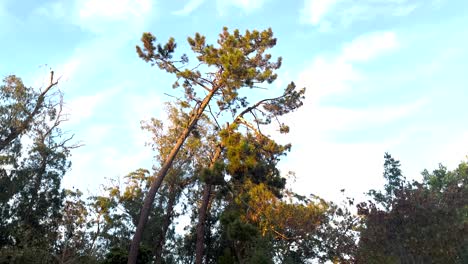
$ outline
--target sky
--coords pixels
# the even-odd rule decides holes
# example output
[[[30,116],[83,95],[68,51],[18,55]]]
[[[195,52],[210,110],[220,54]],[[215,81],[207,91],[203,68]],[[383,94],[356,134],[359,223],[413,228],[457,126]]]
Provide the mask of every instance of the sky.
[[[401,161],[404,175],[410,179],[420,179],[420,172],[425,168],[433,170],[441,163],[452,169],[468,156],[468,37],[466,33],[468,2],[460,0],[304,0],[291,1],[271,0],[53,0],[0,0],[0,76],[18,75],[30,86],[40,88],[46,81],[51,67],[61,78],[59,86],[63,93],[69,120],[63,127],[85,146],[72,151],[72,168],[64,178],[63,186],[97,194],[100,185],[140,168],[152,168],[154,153],[145,144],[149,136],[140,129],[140,121],[153,117],[164,118],[164,102],[172,99],[163,93],[171,92],[172,78],[138,59],[135,49],[143,32],[152,32],[161,42],[174,36],[181,52],[188,52],[186,38],[198,32],[206,36],[208,42],[214,43],[223,26],[240,31],[271,28],[279,41],[271,54],[284,57],[278,80],[271,89],[277,91],[291,81],[307,89],[304,107],[284,119],[292,129],[287,136],[272,135],[280,142],[293,144],[291,152],[280,164],[282,172],[294,171],[296,175],[290,187],[302,194],[313,193],[332,200],[340,199],[339,189],[346,189],[348,195],[357,197],[370,189],[382,187],[383,158],[385,151]]]

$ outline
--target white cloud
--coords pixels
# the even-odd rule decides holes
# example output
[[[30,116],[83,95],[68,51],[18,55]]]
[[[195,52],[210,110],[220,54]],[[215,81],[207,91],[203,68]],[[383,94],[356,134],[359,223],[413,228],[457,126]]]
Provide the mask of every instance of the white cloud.
[[[139,168],[151,169],[152,152],[148,147],[139,149],[129,148],[124,153],[120,148],[108,147],[101,145],[97,148],[95,146],[85,145],[72,153],[72,160],[73,164],[70,172],[66,174],[63,180],[63,186],[66,188],[77,188],[81,190],[89,191],[91,195],[96,195],[100,185],[105,184],[108,179],[118,179]],[[93,134],[89,134],[88,137],[93,137]]]
[[[68,81],[65,89],[65,109],[70,121],[65,123],[66,129],[76,134],[75,139],[86,145],[74,151],[71,160],[73,164],[72,171],[64,177],[64,186],[69,187],[74,186],[84,190],[96,191],[99,185],[105,183],[105,177],[111,178],[124,175],[133,170],[142,167],[150,169],[153,155],[149,147],[144,147],[145,140],[140,129],[139,121],[154,113],[154,109],[161,106],[157,97],[152,94],[146,94],[144,89],[137,91],[136,88],[147,87],[149,77],[134,78],[135,72],[147,76],[154,76],[145,72],[154,70],[143,64],[140,71],[137,56],[130,60],[121,58],[123,53],[134,52],[134,44],[141,34],[141,28],[152,13],[150,0],[119,0],[115,1],[77,0],[67,15],[68,21],[97,34],[92,40],[80,44],[69,58],[56,68],[57,76],[62,76],[62,81]],[[114,76],[111,78],[105,78],[101,76]]]
[[[410,14],[416,10],[419,6],[417,4],[413,4],[411,5],[410,5],[398,7],[395,9],[393,14],[396,16],[406,16]]]
[[[119,59],[119,54],[132,52],[133,43],[138,37],[134,34],[126,33],[128,34],[120,34],[100,36],[89,41],[81,44],[74,50],[72,54],[61,63],[53,66],[53,70],[56,72],[55,76],[60,78],[60,84],[67,84],[66,88],[66,92],[73,92],[77,89],[83,90],[83,87],[95,86],[97,82],[104,82],[108,83],[115,79],[103,79],[101,76],[111,71],[115,74],[119,70],[123,68],[129,68],[126,62]],[[112,86],[121,85],[122,83],[117,82]],[[100,87],[101,90],[109,87]],[[125,77],[125,75],[121,76],[119,77]]]
[[[111,101],[113,96],[119,92],[119,89],[110,89],[97,93],[98,94],[77,97],[65,103],[65,114],[68,116],[70,125],[78,124],[92,117],[96,114],[96,109],[101,106],[107,101]]]
[[[333,58],[329,58],[322,56],[317,56],[310,65],[298,75],[298,83],[310,85],[313,83],[313,86],[308,86],[307,94],[308,98],[313,98],[314,101],[330,94],[346,91],[348,87],[347,83],[360,80],[362,76],[350,63],[340,59]]]
[[[96,34],[103,35],[103,34],[114,35],[117,33],[124,34],[128,31],[133,32],[144,26],[151,16],[155,15],[155,10],[153,10],[153,0],[85,0],[59,1],[45,3],[34,11],[36,14],[53,19],[59,20],[63,23],[68,23],[76,25],[87,31],[90,31]]]
[[[63,2],[50,2],[41,7],[38,8],[34,11],[39,15],[46,16],[46,17],[54,19],[59,19],[64,18],[67,14],[66,7],[65,7]]]
[[[47,3],[35,10],[35,13],[41,15],[54,19],[59,19],[63,20],[67,23],[75,24],[86,30],[99,34],[106,33],[113,34],[116,32],[121,32],[127,30],[135,30],[135,27],[142,27],[150,15],[154,15],[154,10],[152,10],[152,0],[75,0],[73,1],[57,1]]]
[[[301,21],[305,23],[309,23],[313,25],[318,25],[322,20],[332,9],[335,4],[341,0],[305,0],[304,3],[304,7],[301,11]]]
[[[98,95],[92,96],[82,96],[75,99],[66,104],[66,113],[69,117],[70,123],[78,123],[85,120],[89,118],[93,115],[95,109],[98,105],[104,98]]]
[[[357,38],[348,44],[344,45],[341,57],[347,61],[367,61],[376,57],[383,53],[388,52],[397,48],[399,44],[395,33],[390,31],[386,32],[377,32],[361,36]]]
[[[189,0],[187,4],[181,9],[173,12],[174,15],[187,15],[191,13],[201,5],[206,0]]]
[[[292,152],[284,164],[280,164],[282,171],[287,171],[291,170],[295,172],[297,177],[296,182],[291,184],[292,188],[299,193],[306,195],[315,194],[327,199],[337,202],[342,198],[339,189],[346,189],[346,194],[358,199],[362,197],[362,193],[368,190],[382,186],[382,176],[383,154],[389,147],[391,143],[384,142],[379,144],[363,143],[356,144],[336,143],[325,140],[321,138],[315,138],[306,142],[293,144]],[[308,131],[316,129],[316,126],[310,126]],[[299,145],[301,149],[296,148]],[[303,148],[311,148],[307,150]]]
[[[78,2],[79,8],[79,17],[82,19],[103,18],[107,20],[128,20],[129,18],[133,18],[141,16],[150,11],[151,5],[151,0],[85,0]]]
[[[446,166],[450,169],[454,169],[462,161],[468,161],[468,131],[464,131],[466,132],[461,133],[457,136],[453,138],[447,143],[439,148],[436,152],[437,154],[431,161],[430,167],[435,167],[437,163],[441,163]]]
[[[231,6],[233,6],[241,9],[245,12],[249,13],[253,11],[262,7],[267,0],[217,0],[217,4],[218,12],[221,16],[222,15],[226,12],[224,11]]]
[[[357,131],[371,135],[372,128],[379,126],[394,126],[397,121],[420,110],[424,104],[422,100],[411,104],[362,109],[358,110],[342,107],[328,107],[306,100],[304,107],[297,112],[292,114],[285,120],[291,127],[291,132],[285,136],[274,135],[281,143],[292,143],[292,151],[284,162],[279,165],[283,172],[294,171],[297,177],[297,181],[291,185],[295,191],[304,194],[313,193],[335,201],[341,199],[340,189],[346,188],[348,195],[358,198],[362,198],[362,193],[373,188],[380,188],[383,182],[382,175],[383,154],[388,151],[392,152],[395,147],[407,141],[407,130],[403,129],[391,137],[380,135],[374,133],[373,140],[361,140],[357,142],[338,141],[331,135],[345,134],[349,131]]]
[[[5,36],[4,39],[10,39],[13,33],[14,34],[18,32],[14,31],[18,28],[16,26],[21,24],[22,22],[19,18],[11,14],[7,8],[7,4],[6,1],[0,1],[0,36]],[[4,65],[0,65],[0,67],[2,66]],[[2,63],[1,61],[0,64]]]
[[[71,172],[64,177],[64,186],[69,188],[73,186],[82,190],[89,190],[94,193],[98,190],[99,185],[106,183],[106,179],[118,179],[132,171],[139,168],[151,169],[154,154],[150,147],[146,147],[145,143],[150,139],[149,134],[140,129],[140,120],[159,115],[158,111],[161,107],[160,99],[156,94],[136,95],[122,92],[122,89],[111,89],[102,93],[91,96],[83,96],[71,101],[68,108],[71,114],[70,125],[74,126],[75,138],[85,145],[74,151],[71,160],[73,164]],[[102,118],[101,114],[107,115],[105,109],[109,109],[109,103],[113,104],[112,118]],[[98,116],[100,121],[92,120]],[[115,107],[120,104],[127,107]]]
[[[383,16],[405,16],[409,15],[422,5],[427,3],[420,0],[415,1],[403,0],[363,0],[359,1],[349,0],[304,0],[303,8],[300,11],[300,22],[317,26],[320,31],[328,31],[337,26],[346,27],[357,21],[367,20],[379,18]]]
[[[141,121],[147,121],[154,117],[161,120],[165,120],[166,116],[164,110],[164,105],[163,101],[159,95],[153,92],[146,93],[148,94],[132,95],[126,96],[126,103],[131,111],[126,111],[122,118],[127,125],[132,142],[136,145],[142,145],[148,143],[151,139],[150,133],[141,129]]]
[[[5,16],[9,16],[9,15],[6,9],[5,4],[7,3],[0,2],[0,18],[3,18]]]
[[[355,83],[364,79],[363,74],[354,67],[353,63],[358,62],[365,62],[376,58],[386,53],[391,52],[399,47],[398,39],[395,33],[390,31],[376,32],[363,35],[356,38],[343,46],[340,53],[336,56],[325,56],[321,55],[316,57],[309,66],[300,73],[298,77],[299,83],[304,83],[309,88],[307,93],[310,100],[318,100],[330,94],[342,93],[348,91],[351,84]]]
[[[58,72],[57,77],[60,78],[61,82],[68,81],[73,77],[80,66],[83,66],[81,61],[78,57],[74,57],[67,62],[61,66],[58,67]]]
[[[292,185],[294,189],[304,194],[314,193],[333,200],[341,199],[340,188],[346,188],[349,194],[355,197],[362,197],[362,193],[371,188],[378,188],[382,183],[382,174],[383,154],[406,139],[403,135],[398,133],[391,137],[375,134],[372,141],[361,140],[360,142],[338,142],[332,135],[342,134],[349,130],[369,133],[375,127],[387,126],[417,112],[427,104],[427,100],[423,98],[409,103],[356,108],[341,106],[331,106],[323,103],[325,98],[345,96],[356,87],[366,80],[366,72],[356,69],[355,63],[369,62],[386,53],[391,52],[399,47],[396,34],[392,32],[376,32],[369,34],[363,35],[344,45],[338,54],[334,56],[321,55],[316,57],[307,68],[300,73],[297,80],[298,87],[307,87],[306,98],[303,108],[289,116],[285,119],[292,128],[288,136],[273,135],[282,143],[290,142],[294,145],[292,151],[281,167],[284,172],[291,170],[296,172],[297,182]]]
[[[432,7],[436,9],[438,9],[444,4],[448,1],[444,0],[432,0],[431,3]]]

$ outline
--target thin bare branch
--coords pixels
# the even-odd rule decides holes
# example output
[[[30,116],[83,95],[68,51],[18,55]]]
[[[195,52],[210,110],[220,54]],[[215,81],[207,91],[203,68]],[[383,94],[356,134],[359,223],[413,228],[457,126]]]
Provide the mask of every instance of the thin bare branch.
[[[222,128],[221,127],[218,122],[216,117],[215,117],[213,113],[210,105],[208,105],[208,107],[209,111],[215,122],[218,129]]]

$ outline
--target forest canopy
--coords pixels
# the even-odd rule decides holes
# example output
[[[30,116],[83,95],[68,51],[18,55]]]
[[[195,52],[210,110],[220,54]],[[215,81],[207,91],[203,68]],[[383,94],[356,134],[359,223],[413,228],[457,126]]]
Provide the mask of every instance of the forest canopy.
[[[215,44],[207,43],[206,37],[198,33],[187,39],[191,54],[177,54],[177,41],[172,38],[161,44],[152,33],[143,33],[135,52],[143,61],[173,77],[174,83],[163,92],[176,94],[165,105],[166,115],[164,119],[153,118],[142,122],[142,128],[150,134],[154,160],[153,168],[138,168],[125,174],[125,182],[113,181],[102,187],[102,192],[86,195],[80,190],[62,188],[62,179],[71,167],[70,156],[79,145],[71,132],[62,131],[62,127],[67,118],[63,111],[64,102],[59,79],[51,71],[50,82],[44,87],[27,87],[19,76],[7,75],[0,86],[0,263],[301,263],[464,263],[468,263],[467,223],[468,219],[468,162],[461,162],[457,168],[449,170],[442,165],[432,172],[424,170],[419,180],[408,181],[400,168],[400,161],[385,152],[383,172],[385,183],[381,189],[367,191],[367,201],[357,201],[351,197],[338,204],[314,195],[304,196],[287,187],[288,174],[280,170],[278,164],[292,149],[290,144],[280,144],[266,132],[273,130],[286,134],[295,127],[287,123],[288,114],[301,110],[306,90],[290,82],[276,94],[272,87],[282,63],[282,57],[274,58],[269,52],[278,42],[271,29],[240,32],[223,28]],[[322,177],[311,172],[310,178]],[[187,224],[179,231],[184,220]]]

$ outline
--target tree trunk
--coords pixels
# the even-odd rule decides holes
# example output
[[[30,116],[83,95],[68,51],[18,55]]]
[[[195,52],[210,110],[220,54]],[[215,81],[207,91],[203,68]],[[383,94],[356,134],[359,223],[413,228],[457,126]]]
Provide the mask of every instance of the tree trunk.
[[[218,89],[217,88],[213,88],[201,103],[199,107],[194,109],[192,112],[190,121],[188,125],[181,134],[173,148],[167,157],[159,172],[156,176],[156,180],[151,185],[149,192],[145,198],[143,206],[140,215],[137,227],[132,241],[127,264],[136,264],[139,246],[141,241],[143,232],[152,206],[157,192],[168,171],[171,167],[172,163],[180,149],[202,115],[205,109]]]
[[[156,246],[154,254],[155,258],[155,263],[157,264],[161,264],[162,262],[162,251],[164,247],[165,243],[166,234],[170,224],[171,224],[171,220],[173,215],[173,210],[175,203],[177,193],[176,188],[170,186],[169,191],[169,196],[167,208],[167,211],[163,220],[163,224],[161,230]]]
[[[197,226],[196,232],[197,236],[196,243],[196,259],[195,264],[201,264],[203,260],[204,243],[205,225],[207,213],[208,213],[211,194],[211,192],[213,185],[207,183],[205,186],[203,191],[202,202],[199,209],[199,220]],[[213,169],[217,160],[219,159],[222,149],[222,145],[217,145],[215,153],[211,160],[210,169]]]
[[[210,199],[211,194],[212,186],[211,184],[206,184],[203,191],[203,196],[201,205],[199,209],[199,220],[197,226],[196,235],[197,233],[196,246],[196,259],[195,264],[202,264],[203,260],[204,242],[205,226],[206,218],[208,211],[208,207]]]

